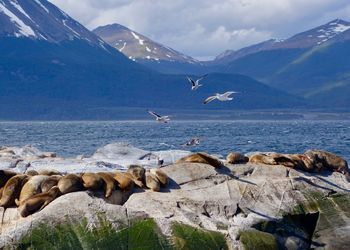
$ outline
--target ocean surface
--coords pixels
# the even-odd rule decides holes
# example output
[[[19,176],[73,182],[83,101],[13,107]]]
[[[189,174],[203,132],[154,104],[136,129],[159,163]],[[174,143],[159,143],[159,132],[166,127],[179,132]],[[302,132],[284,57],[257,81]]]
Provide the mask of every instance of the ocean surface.
[[[0,122],[0,146],[17,146],[32,145],[43,151],[49,151],[56,152],[59,156],[66,157],[81,155],[90,155],[100,147],[110,143],[119,142],[127,142],[139,148],[147,150],[159,150],[182,149],[181,145],[193,137],[198,137],[202,140],[199,146],[184,149],[194,151],[204,151],[214,154],[220,154],[224,156],[230,151],[237,151],[245,153],[256,151],[272,151],[290,153],[304,152],[305,150],[315,148],[327,150],[338,154],[350,161],[350,121],[299,121],[173,121],[167,124],[163,124],[152,121],[91,121],[59,122]]]

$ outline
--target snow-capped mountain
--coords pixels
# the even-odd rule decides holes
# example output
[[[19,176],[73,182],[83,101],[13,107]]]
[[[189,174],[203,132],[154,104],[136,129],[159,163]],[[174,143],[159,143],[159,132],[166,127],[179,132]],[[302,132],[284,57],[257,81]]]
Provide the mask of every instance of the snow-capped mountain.
[[[336,19],[326,24],[319,26],[315,28],[295,35],[290,38],[278,43],[275,43],[272,47],[273,49],[284,48],[308,48],[320,45],[326,42],[330,41],[350,29],[350,22],[345,21],[340,19]]]
[[[345,21],[340,19],[336,19],[326,24],[317,27],[312,29],[295,35],[287,39],[272,39],[250,46],[241,49],[236,51],[230,50],[226,51],[215,58],[212,64],[225,64],[246,56],[252,54],[263,51],[275,50],[280,49],[305,49],[310,48],[321,45],[327,42],[333,42],[350,39],[350,22]]]
[[[67,40],[83,40],[92,45],[101,47],[107,49],[106,43],[96,35],[91,32],[78,22],[71,18],[64,12],[46,0],[0,0],[0,37],[26,37],[32,39],[58,43]]]
[[[129,59],[140,62],[140,61],[149,60],[158,62],[162,61],[175,62],[186,63],[190,63],[194,64],[199,62],[198,61],[177,51],[166,46],[153,41],[145,36],[134,31],[126,27],[119,24],[110,24],[112,25],[101,26],[92,31],[99,36],[105,41],[127,56]]]

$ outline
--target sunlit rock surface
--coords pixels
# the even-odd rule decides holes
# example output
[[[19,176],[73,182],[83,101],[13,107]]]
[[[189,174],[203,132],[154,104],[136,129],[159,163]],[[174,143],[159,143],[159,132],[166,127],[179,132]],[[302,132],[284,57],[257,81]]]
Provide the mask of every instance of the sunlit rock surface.
[[[112,143],[98,149],[92,156],[79,156],[75,158],[68,158],[64,159],[56,156],[56,153],[42,152],[36,148],[31,146],[26,146],[22,148],[12,147],[0,147],[0,169],[11,169],[17,172],[23,173],[27,170],[33,169],[38,170],[55,169],[61,172],[77,173],[89,171],[97,172],[100,171],[105,171],[126,170],[129,165],[134,164],[139,164],[148,167],[156,167],[159,160],[162,160],[164,165],[175,163],[179,159],[188,155],[192,152],[180,150],[158,151],[146,151],[132,146],[126,143]]]
[[[170,177],[170,185],[159,192],[137,189],[131,194],[116,193],[112,199],[108,201],[89,192],[80,192],[68,194],[58,198],[41,211],[26,218],[20,218],[16,208],[0,209],[2,220],[0,242],[0,248],[7,246],[18,246],[33,233],[38,234],[38,230],[45,225],[55,231],[55,225],[65,223],[72,225],[85,223],[83,228],[90,230],[105,226],[104,221],[108,222],[114,232],[123,232],[123,228],[132,227],[133,223],[149,218],[156,222],[156,235],[163,235],[172,248],[179,248],[179,244],[190,244],[184,239],[178,240],[178,236],[195,228],[208,231],[198,231],[211,236],[215,232],[219,233],[216,239],[210,243],[221,248],[240,249],[272,249],[276,248],[295,249],[346,249],[350,244],[350,184],[341,173],[323,172],[319,174],[311,174],[279,166],[244,164],[233,165],[226,164],[220,168],[215,168],[209,165],[197,163],[180,163],[166,166],[161,169]],[[134,148],[109,145],[97,151],[89,160],[94,159],[112,164],[119,164],[136,161],[149,152]],[[174,151],[169,154],[177,158],[183,153]],[[54,156],[36,161],[55,161]],[[156,243],[164,241],[157,236]],[[222,238],[225,242],[225,247],[221,247]],[[78,234],[77,229],[69,233]],[[82,159],[85,165],[88,160]],[[73,171],[78,171],[77,166]],[[184,225],[191,226],[187,229]]]

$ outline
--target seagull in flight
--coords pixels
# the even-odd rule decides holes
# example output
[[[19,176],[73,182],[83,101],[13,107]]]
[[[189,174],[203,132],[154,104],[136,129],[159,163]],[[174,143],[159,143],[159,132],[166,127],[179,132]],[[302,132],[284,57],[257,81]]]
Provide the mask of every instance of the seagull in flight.
[[[152,111],[148,111],[148,113],[156,118],[156,121],[160,122],[167,123],[170,121],[170,117],[168,116],[162,116]]]
[[[200,144],[200,139],[196,137],[192,138],[191,140],[181,146],[196,146]]]
[[[194,90],[196,90],[201,86],[203,85],[198,83],[200,82],[200,81],[205,78],[208,74],[202,76],[196,80],[191,79],[193,78],[187,77],[188,80],[192,85],[191,89]]]
[[[227,92],[226,92],[222,94],[218,94],[218,93],[214,95],[207,98],[204,102],[204,104],[206,104],[216,99],[220,101],[229,101],[233,100],[233,97],[230,96],[233,94],[239,93],[234,91],[229,91]]]

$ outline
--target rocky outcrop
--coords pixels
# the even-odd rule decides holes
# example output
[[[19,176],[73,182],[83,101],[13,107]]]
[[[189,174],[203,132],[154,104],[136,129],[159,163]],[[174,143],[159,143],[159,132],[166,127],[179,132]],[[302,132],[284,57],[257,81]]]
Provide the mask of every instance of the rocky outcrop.
[[[121,244],[133,244],[127,238],[131,238],[134,245],[142,239],[146,240],[142,244],[152,244],[153,249],[162,247],[196,249],[204,244],[212,249],[310,249],[343,249],[350,244],[350,216],[349,212],[350,198],[350,185],[343,174],[336,172],[309,173],[279,165],[273,166],[253,163],[241,164],[226,164],[218,168],[202,163],[181,162],[160,168],[169,178],[169,185],[158,192],[135,188],[131,195],[118,191],[114,200],[105,200],[103,192],[99,195],[83,192],[70,193],[57,198],[41,211],[25,218],[21,218],[16,208],[0,209],[2,219],[0,241],[0,248],[7,246],[29,246],[39,240],[50,239],[63,246],[75,238],[75,244],[96,244],[108,238]],[[196,238],[203,240],[195,241],[197,248],[190,248]],[[93,240],[94,235],[101,238],[100,241]],[[66,234],[66,240],[59,240]],[[140,236],[134,238],[134,233]]]
[[[55,153],[46,152],[42,152],[36,148],[31,146],[26,146],[22,148],[14,147],[0,147],[0,169],[11,169],[14,171],[21,173],[32,170],[41,171],[54,169],[62,173],[70,172],[68,173],[95,172],[105,172],[119,170],[126,170],[128,166],[134,164],[141,165],[147,168],[155,167],[158,163],[158,159],[162,159],[164,165],[172,164],[181,158],[190,155],[192,152],[180,150],[158,151],[147,151],[133,147],[132,145],[125,143],[113,143],[100,148],[91,156],[81,156],[74,158],[63,158],[57,157]]]

